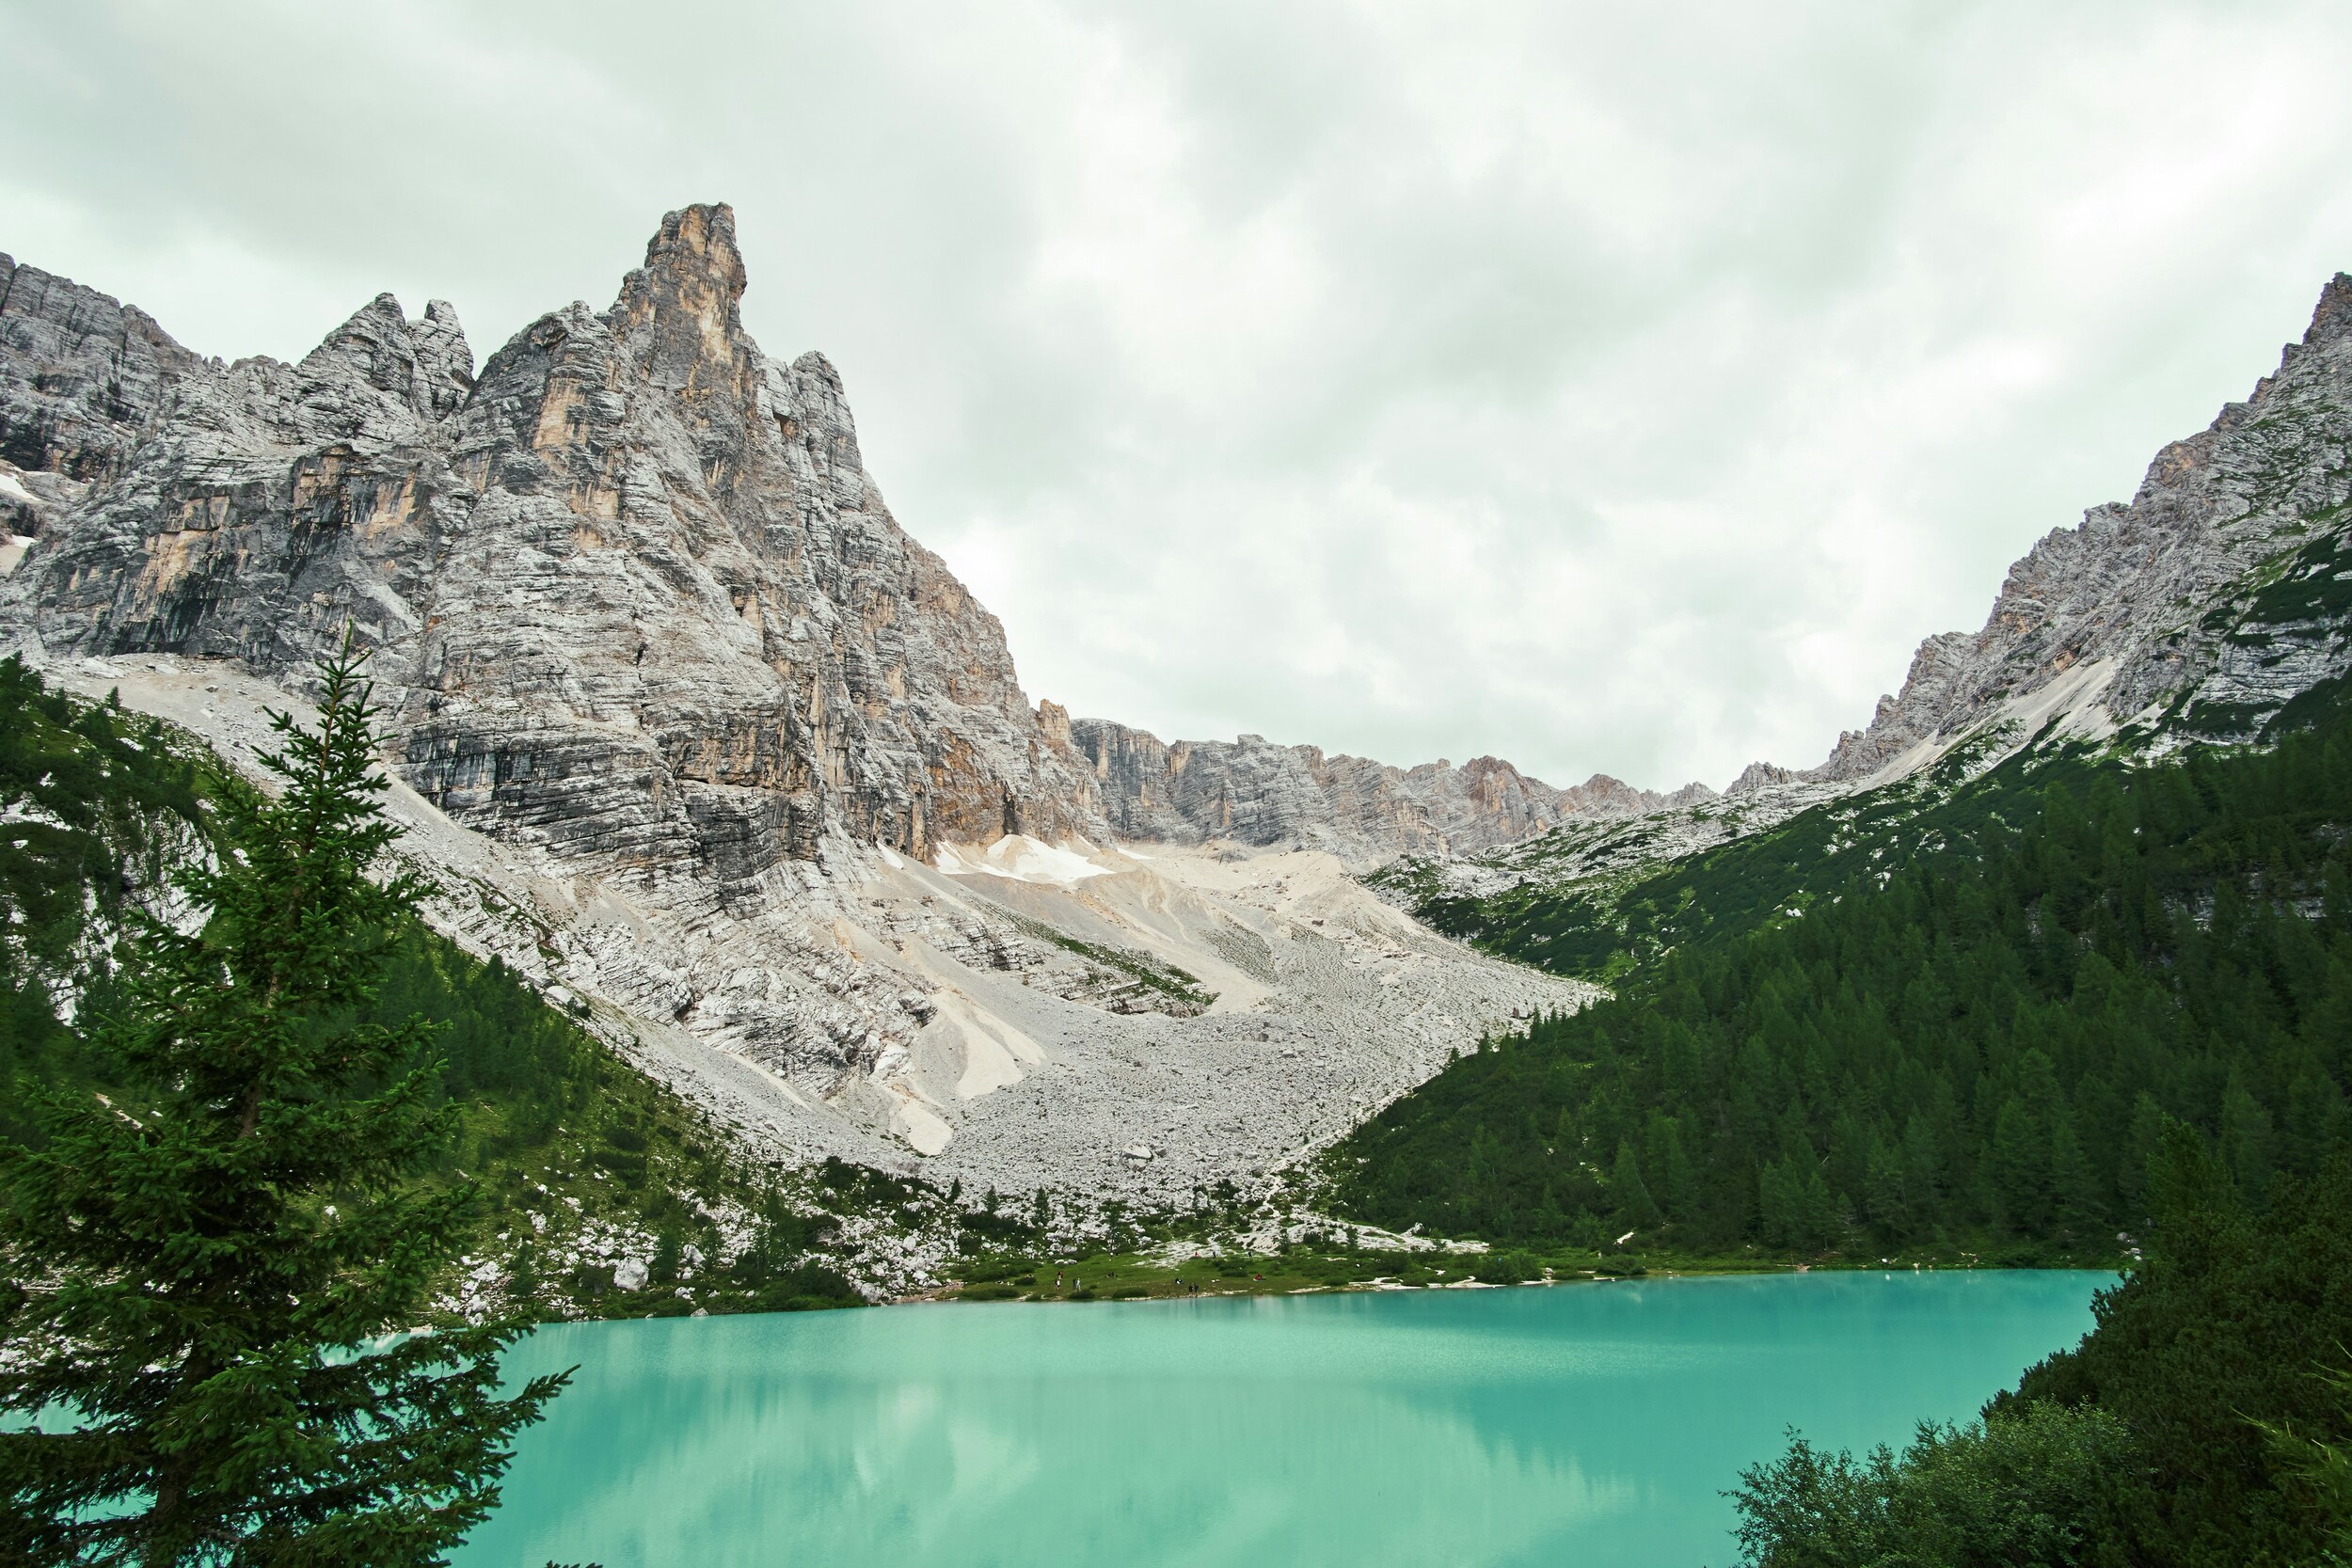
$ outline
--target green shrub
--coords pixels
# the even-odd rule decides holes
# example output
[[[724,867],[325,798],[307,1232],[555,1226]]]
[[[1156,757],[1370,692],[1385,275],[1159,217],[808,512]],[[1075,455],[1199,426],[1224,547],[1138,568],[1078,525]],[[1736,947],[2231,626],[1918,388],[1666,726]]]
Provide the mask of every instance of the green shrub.
[[[1861,1462],[1843,1452],[1823,1454],[1797,1437],[1782,1460],[1742,1473],[1738,1535],[1748,1560],[1758,1568],[1907,1568],[1914,1564],[2013,1564],[2053,1568],[2090,1562],[2115,1475],[2134,1463],[2134,1445],[2124,1425],[2106,1411],[2034,1404],[2018,1416],[1943,1428],[1925,1424],[1899,1458],[1883,1445]]]
[[[762,1311],[795,1311],[862,1306],[864,1299],[844,1276],[832,1269],[814,1262],[805,1262],[766,1281],[752,1293],[755,1304]]]
[[[1748,1560],[1757,1568],[1894,1568],[1894,1564],[2145,1564],[2185,1568],[2341,1563],[2352,1517],[2352,1407],[2338,1370],[2352,1338],[2352,1163],[2337,1160],[2320,1179],[2280,1178],[2263,1214],[2249,1214],[2227,1166],[2185,1127],[2164,1128],[2148,1179],[2159,1217],[2145,1263],[2095,1302],[2096,1327],[2078,1347],[2038,1364],[1968,1428],[1927,1429],[1903,1455],[1823,1456],[1798,1439],[1780,1461],[1747,1472],[1737,1498]]]

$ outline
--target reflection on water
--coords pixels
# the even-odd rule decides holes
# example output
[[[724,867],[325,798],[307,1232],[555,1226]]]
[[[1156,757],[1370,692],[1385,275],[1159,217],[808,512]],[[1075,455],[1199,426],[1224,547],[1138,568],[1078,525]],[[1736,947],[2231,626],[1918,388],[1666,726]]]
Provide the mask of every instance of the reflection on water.
[[[1720,1563],[1731,1560],[1725,1489],[1793,1423],[1834,1444],[1899,1441],[1918,1419],[1963,1417],[2027,1364],[2080,1335],[2101,1275],[2054,1274],[1783,1276],[1558,1289],[1056,1307],[989,1306],[569,1326],[543,1331],[512,1357],[516,1373],[580,1362],[577,1382],[524,1441],[501,1510],[457,1560],[462,1568],[596,1560],[610,1568],[759,1565],[1226,1564],[1243,1552],[1287,1564]]]

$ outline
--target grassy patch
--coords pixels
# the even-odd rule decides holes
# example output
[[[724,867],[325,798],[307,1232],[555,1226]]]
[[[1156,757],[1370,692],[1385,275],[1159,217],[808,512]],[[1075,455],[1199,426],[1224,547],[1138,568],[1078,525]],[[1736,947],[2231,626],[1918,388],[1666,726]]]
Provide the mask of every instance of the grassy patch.
[[[1734,1251],[1548,1247],[1486,1252],[1340,1250],[1294,1246],[1273,1254],[1237,1253],[1169,1262],[1148,1253],[1089,1253],[1055,1258],[1000,1257],[973,1262],[946,1290],[946,1299],[971,1302],[1138,1302],[1381,1290],[1421,1290],[1591,1283],[1646,1278],[1812,1271],[1946,1270],[2000,1266],[2120,1268],[2122,1254],[1938,1244],[1871,1259],[1750,1248]]]
[[[1217,999],[1197,977],[1175,966],[1136,950],[1089,942],[1041,924],[1025,920],[1021,923],[1038,936],[1101,967],[1125,975],[1136,985],[1164,997],[1191,1013],[1205,1012]]]

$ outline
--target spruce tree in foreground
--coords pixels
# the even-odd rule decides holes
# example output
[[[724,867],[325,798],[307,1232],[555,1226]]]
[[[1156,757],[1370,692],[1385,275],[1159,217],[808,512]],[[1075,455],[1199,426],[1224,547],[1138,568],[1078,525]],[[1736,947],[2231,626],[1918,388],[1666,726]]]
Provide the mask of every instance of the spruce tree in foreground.
[[[501,1398],[496,1356],[522,1327],[502,1323],[386,1341],[424,1320],[431,1278],[461,1247],[475,1192],[416,1180],[449,1137],[454,1113],[438,1097],[425,1024],[383,1029],[350,1022],[374,991],[390,935],[423,890],[385,858],[400,830],[380,815],[370,690],[347,644],[320,666],[324,697],[315,731],[273,713],[282,748],[260,759],[283,784],[276,799],[225,778],[214,823],[216,863],[181,872],[177,882],[206,918],[193,934],[141,918],[121,945],[119,1002],[92,1029],[112,1093],[56,1090],[40,1102],[34,1140],[0,1150],[0,1416],[15,1426],[46,1408],[41,1429],[0,1432],[0,1560],[44,1564],[398,1565],[437,1563],[495,1504],[511,1438],[562,1386],[553,1376]]]

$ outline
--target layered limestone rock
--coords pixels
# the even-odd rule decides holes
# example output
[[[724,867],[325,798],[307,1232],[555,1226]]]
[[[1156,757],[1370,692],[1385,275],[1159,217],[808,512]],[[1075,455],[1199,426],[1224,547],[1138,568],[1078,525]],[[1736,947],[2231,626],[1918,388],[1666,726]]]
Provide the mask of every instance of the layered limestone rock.
[[[153,425],[176,383],[203,364],[142,311],[0,253],[0,573],[9,572],[48,520],[79,503],[92,482],[118,472],[134,443]]]
[[[1069,724],[1072,740],[1092,770],[1104,814],[1117,832],[1133,839],[1194,844],[1222,839],[1258,847],[1302,847],[1325,850],[1361,869],[1405,856],[1469,855],[1543,833],[1568,822],[1621,817],[1714,797],[1704,785],[1692,784],[1670,797],[1638,789],[1601,774],[1570,790],[1556,789],[1489,755],[1457,768],[1444,760],[1406,769],[1307,746],[1281,746],[1249,734],[1231,742],[1163,742],[1152,735],[1106,721],[1088,719]]]
[[[699,913],[674,883],[590,876],[557,847],[476,832],[398,784],[388,808],[407,832],[401,847],[436,875],[433,921],[476,953],[497,957],[571,1007],[629,1060],[702,1104],[758,1159],[834,1155],[961,1181],[965,1194],[1054,1191],[1179,1204],[1221,1179],[1254,1185],[1304,1150],[1328,1142],[1491,1033],[1531,1014],[1579,1006],[1594,989],[1467,951],[1378,903],[1327,854],[1248,855],[1171,847],[1088,852],[1013,835],[930,867],[883,848],[842,847],[819,875],[769,880],[759,906]],[[225,660],[139,655],[53,663],[50,677],[92,700],[108,695],[203,736],[234,764],[273,742],[262,707],[302,704]]]

